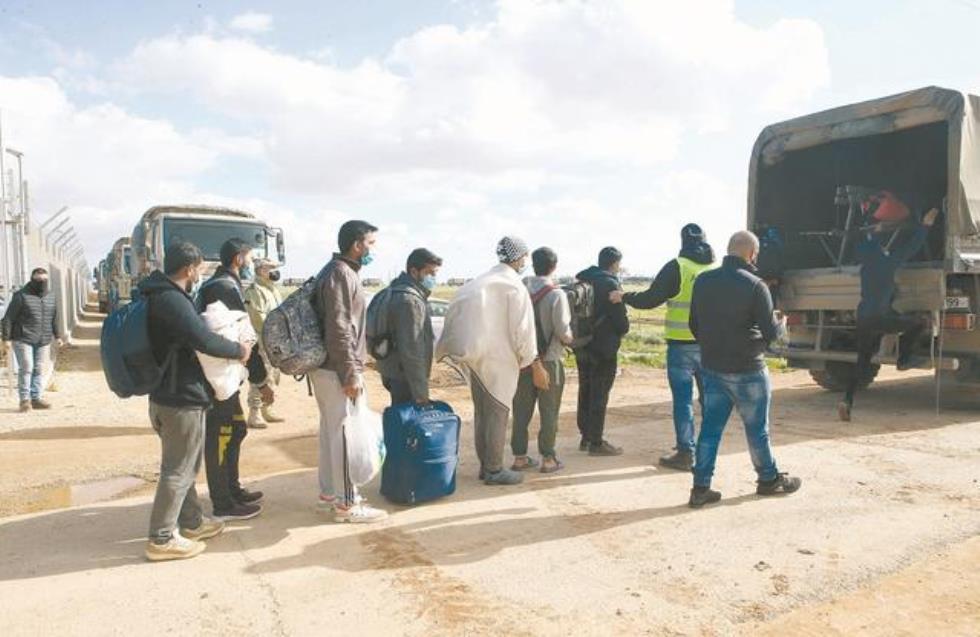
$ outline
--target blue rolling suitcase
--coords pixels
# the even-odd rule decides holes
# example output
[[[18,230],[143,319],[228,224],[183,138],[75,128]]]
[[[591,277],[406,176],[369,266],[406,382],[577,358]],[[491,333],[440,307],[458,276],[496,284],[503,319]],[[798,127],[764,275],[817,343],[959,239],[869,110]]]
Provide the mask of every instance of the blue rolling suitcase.
[[[386,409],[383,416],[384,439],[387,453],[382,470],[381,493],[392,502],[404,504],[414,504],[436,499],[452,494],[456,488],[456,476],[459,453],[460,419],[448,404],[438,401],[423,407],[410,403],[395,405]]]

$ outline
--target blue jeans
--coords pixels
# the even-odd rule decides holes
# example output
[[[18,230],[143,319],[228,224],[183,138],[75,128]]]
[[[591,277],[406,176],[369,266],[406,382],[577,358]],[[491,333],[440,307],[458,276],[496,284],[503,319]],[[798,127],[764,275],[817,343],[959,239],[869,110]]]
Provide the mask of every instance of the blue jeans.
[[[40,400],[42,396],[45,367],[48,363],[50,358],[50,344],[42,346],[19,342],[12,343],[18,369],[18,397],[20,401],[33,400]]]
[[[695,455],[694,486],[710,487],[721,437],[733,409],[737,410],[743,422],[751,460],[761,482],[775,479],[778,473],[771,449],[769,435],[769,410],[771,402],[771,388],[768,370],[735,374],[726,374],[703,370],[704,392],[704,415]]]
[[[667,354],[667,374],[673,398],[673,417],[676,439],[676,449],[681,452],[695,453],[695,429],[693,399],[695,382],[701,390],[701,356],[699,344],[668,343]]]

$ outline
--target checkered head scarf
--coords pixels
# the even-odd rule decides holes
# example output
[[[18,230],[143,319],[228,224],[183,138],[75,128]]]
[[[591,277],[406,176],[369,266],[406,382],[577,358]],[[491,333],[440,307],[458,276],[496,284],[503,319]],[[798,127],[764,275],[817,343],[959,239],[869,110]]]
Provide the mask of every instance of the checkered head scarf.
[[[506,236],[497,243],[496,252],[498,258],[501,263],[512,263],[529,253],[529,249],[526,243],[520,238],[513,236]]]

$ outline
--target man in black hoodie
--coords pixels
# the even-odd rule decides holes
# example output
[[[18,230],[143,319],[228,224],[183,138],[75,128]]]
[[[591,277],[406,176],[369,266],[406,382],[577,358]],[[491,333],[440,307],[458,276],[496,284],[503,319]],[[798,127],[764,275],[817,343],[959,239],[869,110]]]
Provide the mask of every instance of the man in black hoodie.
[[[592,338],[585,346],[575,351],[579,377],[578,411],[577,419],[581,437],[580,450],[595,456],[617,456],[623,453],[622,448],[614,446],[603,438],[606,411],[610,394],[617,372],[617,358],[622,338],[629,330],[629,322],[625,305],[610,301],[612,291],[622,290],[618,275],[623,254],[614,247],[606,247],[600,251],[597,266],[593,266],[579,273],[577,279],[590,283],[593,287],[595,307],[595,319]]]
[[[665,264],[648,289],[638,293],[613,292],[610,300],[615,303],[621,301],[636,309],[652,309],[667,303],[665,334],[667,342],[667,373],[673,399],[673,417],[676,441],[675,453],[659,458],[659,465],[685,471],[692,470],[695,447],[695,428],[693,402],[694,386],[698,387],[700,397],[702,393],[700,348],[689,327],[690,305],[695,280],[703,272],[713,267],[714,253],[699,225],[691,223],[684,226],[681,232],[682,248],[678,257]]]
[[[49,363],[51,344],[55,339],[60,343],[64,341],[59,325],[56,296],[50,292],[47,271],[42,268],[35,268],[31,274],[31,280],[13,296],[2,321],[2,341],[13,341],[12,349],[18,364],[18,387],[19,407],[21,412],[28,412],[34,409],[47,409],[51,406],[42,398],[44,387],[44,367]]]
[[[205,412],[214,397],[195,352],[227,359],[247,360],[252,352],[251,346],[230,341],[210,331],[197,312],[188,292],[200,278],[199,269],[203,260],[200,250],[192,244],[182,243],[167,247],[163,272],[157,270],[139,284],[140,295],[148,302],[148,336],[157,362],[162,365],[169,361],[164,373],[164,382],[149,394],[149,414],[152,425],[161,439],[162,454],[159,480],[152,510],[146,556],[151,562],[195,557],[205,549],[202,540],[218,535],[224,529],[224,523],[204,517],[194,483],[201,464],[205,430]]]
[[[241,445],[247,434],[247,427],[239,391],[226,400],[214,402],[206,417],[205,464],[214,517],[225,521],[251,519],[261,512],[260,502],[263,496],[262,492],[250,492],[241,486],[239,478],[239,464]],[[234,238],[223,243],[220,253],[221,264],[210,279],[200,288],[197,300],[198,311],[203,313],[211,303],[221,301],[229,310],[246,312],[242,279],[252,279],[252,246],[243,240]],[[264,404],[272,404],[273,392],[268,382],[268,376],[259,348],[254,348],[247,362],[250,383],[258,387]]]

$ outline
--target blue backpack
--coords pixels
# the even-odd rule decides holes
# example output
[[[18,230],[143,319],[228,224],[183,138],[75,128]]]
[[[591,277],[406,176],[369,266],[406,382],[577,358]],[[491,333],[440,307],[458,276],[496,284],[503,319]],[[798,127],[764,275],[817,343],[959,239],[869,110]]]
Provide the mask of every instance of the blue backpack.
[[[162,365],[156,361],[148,334],[148,322],[149,304],[146,297],[141,297],[111,313],[105,320],[102,327],[100,349],[102,366],[109,388],[121,398],[149,394],[161,384],[165,373],[173,361],[175,349],[171,349]]]

